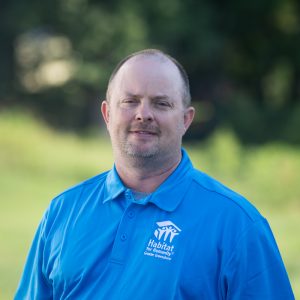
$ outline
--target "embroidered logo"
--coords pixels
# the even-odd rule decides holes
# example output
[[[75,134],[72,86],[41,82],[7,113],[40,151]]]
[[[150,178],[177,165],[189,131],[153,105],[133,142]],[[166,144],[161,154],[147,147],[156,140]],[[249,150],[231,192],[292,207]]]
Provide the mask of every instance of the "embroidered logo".
[[[144,255],[150,256],[161,259],[171,260],[175,252],[174,250],[175,246],[172,244],[175,237],[179,235],[182,230],[171,221],[163,221],[155,223],[159,226],[155,229],[154,234],[155,239],[151,237],[147,245],[145,252],[144,250]]]
[[[179,235],[180,230],[181,231],[175,224],[170,221],[166,221],[162,222],[157,222],[158,227],[155,231],[154,233],[155,237],[159,240],[161,240],[162,236],[164,241],[166,241],[168,237],[170,242],[172,242],[173,238],[177,235]]]

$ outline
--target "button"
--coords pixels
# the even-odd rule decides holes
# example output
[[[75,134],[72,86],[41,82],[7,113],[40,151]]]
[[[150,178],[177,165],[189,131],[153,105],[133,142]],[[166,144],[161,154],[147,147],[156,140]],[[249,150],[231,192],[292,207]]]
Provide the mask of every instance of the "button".
[[[132,217],[133,219],[135,215],[134,211],[129,211],[128,213],[128,217],[132,219]]]
[[[132,200],[132,193],[128,190],[126,190],[125,193],[125,198],[128,200]]]
[[[126,234],[122,234],[120,238],[121,238],[122,241],[126,241],[127,239],[127,235]]]

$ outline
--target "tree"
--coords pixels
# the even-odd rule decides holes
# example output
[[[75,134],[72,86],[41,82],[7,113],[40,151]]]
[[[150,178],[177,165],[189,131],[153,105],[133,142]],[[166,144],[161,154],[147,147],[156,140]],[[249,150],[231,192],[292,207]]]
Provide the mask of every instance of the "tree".
[[[88,126],[98,118],[99,97],[104,97],[108,77],[114,66],[121,58],[130,53],[148,47],[162,49],[174,56],[184,65],[190,76],[192,94],[195,105],[200,113],[190,132],[190,138],[204,138],[218,126],[227,126],[233,129],[244,143],[260,143],[271,140],[279,140],[300,143],[298,131],[300,124],[299,86],[300,82],[300,30],[299,3],[294,0],[257,0],[248,2],[209,0],[196,1],[192,0],[148,0],[142,1],[130,0],[92,1],[87,0],[43,1],[28,0],[25,5],[14,0],[1,3],[0,19],[1,71],[0,97],[3,107],[17,104],[29,107],[41,114],[50,122],[59,127],[80,128]]]

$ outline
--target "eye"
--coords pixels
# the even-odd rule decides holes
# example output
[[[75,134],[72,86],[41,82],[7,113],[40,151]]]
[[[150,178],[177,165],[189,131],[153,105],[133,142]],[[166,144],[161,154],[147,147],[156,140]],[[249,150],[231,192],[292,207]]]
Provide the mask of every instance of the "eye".
[[[139,102],[138,101],[136,98],[126,98],[122,100],[121,103],[121,104],[126,105],[133,105]]]
[[[163,101],[161,101],[157,103],[158,105],[163,106],[168,106],[168,103]]]
[[[135,99],[131,98],[127,98],[126,100],[125,98],[123,102],[126,103],[131,103],[137,101]]]
[[[171,107],[171,103],[165,100],[159,100],[155,103],[156,105],[157,106],[161,108],[167,108]]]

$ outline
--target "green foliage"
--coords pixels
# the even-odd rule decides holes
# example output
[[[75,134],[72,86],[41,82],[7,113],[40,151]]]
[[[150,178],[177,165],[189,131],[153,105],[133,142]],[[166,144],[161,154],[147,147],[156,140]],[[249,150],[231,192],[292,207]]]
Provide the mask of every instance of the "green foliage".
[[[113,161],[110,144],[108,138],[104,133],[83,136],[67,133],[59,133],[49,129],[46,125],[19,111],[0,113],[0,245],[0,283],[1,299],[11,299],[16,288],[31,241],[38,223],[44,211],[52,198],[66,188],[105,170],[111,168]],[[300,272],[299,255],[300,241],[299,237],[300,223],[300,208],[299,204],[300,194],[300,150],[296,148],[276,143],[268,144],[262,147],[244,147],[230,130],[222,130],[217,132],[204,143],[192,144],[185,144],[196,167],[213,176],[230,187],[244,195],[266,216],[270,223],[278,243],[293,286],[296,298],[300,297]]]
[[[0,257],[0,283],[1,299],[12,299],[13,293],[16,287],[32,237],[43,212],[51,199],[62,190],[112,166],[112,159],[109,142],[104,137],[93,139],[75,136],[71,134],[58,134],[48,129],[45,125],[17,112],[12,112],[0,115],[0,166],[1,170],[0,179]]]
[[[256,144],[277,140],[289,143],[300,143],[299,127],[300,69],[299,1],[291,0],[266,0],[242,2],[236,1],[196,0],[147,0],[143,1],[129,0],[122,1],[68,0],[46,0],[42,2],[31,0],[22,3],[16,0],[6,1],[0,3],[0,96],[1,106],[11,106],[27,107],[41,115],[54,126],[61,128],[81,129],[94,124],[99,98],[104,98],[107,81],[110,73],[118,61],[129,53],[147,47],[156,47],[166,51],[178,59],[186,68],[190,77],[193,98],[198,107],[208,102],[213,107],[210,114],[197,121],[189,137],[199,139],[207,136],[216,127],[230,126],[242,142]]]

